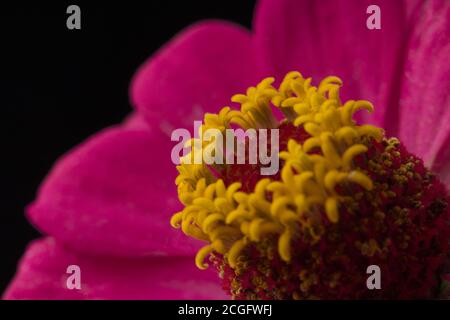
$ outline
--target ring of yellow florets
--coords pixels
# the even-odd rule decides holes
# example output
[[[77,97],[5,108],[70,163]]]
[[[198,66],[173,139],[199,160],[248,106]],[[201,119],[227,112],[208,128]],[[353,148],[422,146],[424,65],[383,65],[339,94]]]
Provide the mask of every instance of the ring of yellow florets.
[[[180,200],[186,207],[171,218],[172,226],[179,228],[187,235],[208,242],[196,255],[196,263],[199,268],[206,269],[205,258],[213,252],[222,255],[231,268],[235,268],[242,253],[250,244],[258,244],[268,237],[277,239],[278,253],[282,260],[288,263],[292,257],[291,240],[300,234],[312,244],[318,241],[323,235],[322,220],[316,216],[324,211],[329,223],[337,223],[339,219],[339,207],[348,197],[340,194],[336,188],[339,183],[355,184],[367,190],[373,189],[372,180],[354,164],[353,158],[368,151],[367,143],[371,138],[380,142],[384,135],[383,130],[371,125],[357,125],[353,119],[353,114],[362,108],[372,113],[373,107],[369,101],[348,101],[342,104],[338,94],[343,81],[336,77],[326,77],[317,88],[311,84],[311,78],[305,79],[298,71],[287,74],[278,89],[273,86],[274,78],[266,78],[255,87],[248,88],[246,95],[235,95],[231,100],[241,105],[240,111],[225,107],[217,114],[206,114],[202,130],[213,128],[223,131],[237,125],[243,129],[276,128],[280,125],[272,112],[272,105],[280,109],[290,123],[305,130],[309,137],[301,143],[290,139],[287,149],[279,153],[284,165],[281,170],[281,179],[275,180],[267,178],[258,181],[253,190],[242,190],[242,183],[236,182],[227,185],[215,173],[224,169],[222,165],[189,164],[185,161],[178,167],[179,175],[176,180]],[[189,142],[192,149],[211,147],[215,142],[193,141]],[[193,152],[185,157],[194,157]]]

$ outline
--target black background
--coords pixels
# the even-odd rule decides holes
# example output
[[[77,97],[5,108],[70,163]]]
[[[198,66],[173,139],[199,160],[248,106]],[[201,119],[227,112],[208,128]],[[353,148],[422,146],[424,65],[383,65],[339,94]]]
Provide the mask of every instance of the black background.
[[[24,207],[33,200],[38,186],[57,158],[92,134],[105,127],[120,122],[131,110],[128,95],[129,81],[138,66],[171,37],[189,24],[202,19],[217,18],[231,20],[251,28],[254,1],[159,1],[150,0],[143,2],[120,1],[116,2],[60,2],[51,4],[40,0],[28,3],[19,2],[15,5],[0,3],[0,64],[1,156],[2,160],[1,173],[2,192],[0,214],[0,295],[13,275],[17,262],[28,242],[40,235],[28,222],[24,215]],[[66,25],[66,9],[72,3],[81,7],[81,30],[67,30]]]

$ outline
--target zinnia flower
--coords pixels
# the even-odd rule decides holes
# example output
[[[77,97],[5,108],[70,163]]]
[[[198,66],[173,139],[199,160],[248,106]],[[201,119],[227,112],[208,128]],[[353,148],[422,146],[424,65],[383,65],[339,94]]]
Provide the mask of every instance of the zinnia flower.
[[[384,1],[379,4],[382,15],[382,30],[369,30],[366,26],[368,1],[321,1],[265,0],[258,4],[253,33],[226,22],[210,21],[194,25],[177,36],[149,60],[138,72],[131,86],[131,99],[137,111],[124,123],[99,133],[59,160],[41,187],[36,200],[27,209],[29,220],[47,236],[31,244],[21,261],[15,277],[4,295],[8,299],[100,299],[233,298],[394,298],[437,297],[444,277],[448,246],[448,193],[445,186],[450,186],[449,66],[446,60],[450,54],[449,37],[450,5],[448,1]],[[216,113],[205,116],[205,127],[226,128],[233,124],[246,128],[276,128],[280,129],[281,175],[265,178],[253,167],[233,165],[211,168],[204,166],[181,165],[177,182],[181,205],[178,201],[174,182],[176,175],[170,156],[173,144],[167,134],[179,127],[189,128],[205,112]],[[382,290],[367,290],[365,269],[371,263],[382,268]],[[68,290],[66,267],[77,264],[81,270],[81,290]],[[223,109],[231,96],[242,108]],[[194,257],[199,267],[204,268],[204,257],[211,261],[209,270],[202,271],[195,268]],[[372,110],[376,109],[371,116],[361,112],[355,122],[352,115],[360,109]],[[287,119],[281,120],[269,111],[277,106]],[[170,217],[174,226],[180,225],[189,238],[169,226]],[[310,78],[323,79],[316,87]]]

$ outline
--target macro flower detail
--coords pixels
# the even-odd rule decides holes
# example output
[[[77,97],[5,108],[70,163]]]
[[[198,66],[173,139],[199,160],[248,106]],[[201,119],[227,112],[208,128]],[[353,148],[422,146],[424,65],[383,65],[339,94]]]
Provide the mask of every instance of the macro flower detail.
[[[134,108],[129,118],[90,137],[58,160],[37,191],[36,198],[26,209],[27,218],[44,236],[28,246],[3,299],[226,299],[231,296],[237,299],[394,298],[438,297],[440,285],[449,288],[443,278],[450,273],[448,254],[448,192],[450,185],[450,114],[449,110],[450,2],[444,0],[376,1],[382,13],[382,29],[369,31],[366,25],[368,0],[261,0],[256,4],[252,31],[227,21],[202,21],[186,28],[148,59],[136,73],[130,84],[130,101]],[[260,173],[265,164],[181,164],[177,171],[170,158],[174,144],[169,135],[175,128],[189,128],[204,115],[203,130],[235,128],[279,130],[279,172],[271,177]],[[81,290],[67,290],[67,265],[78,265],[81,270]],[[373,264],[381,268],[381,290],[368,290],[366,268]],[[214,144],[201,142],[191,144],[211,151]],[[313,82],[292,69],[321,82]],[[236,105],[227,108],[231,96]]]
[[[206,113],[202,132],[212,128],[223,131],[237,125],[243,129],[258,128],[279,128],[281,173],[266,177],[259,176],[258,165],[228,164],[224,161],[214,164],[191,164],[192,153],[200,154],[193,146],[178,168],[180,174],[176,179],[180,200],[186,207],[172,217],[171,224],[189,236],[209,243],[198,251],[195,261],[199,269],[206,269],[208,259],[219,272],[225,290],[235,299],[392,298],[430,298],[439,296],[443,270],[448,249],[448,224],[449,214],[447,190],[437,177],[424,167],[422,160],[409,153],[397,138],[387,138],[383,130],[373,125],[357,123],[352,116],[361,109],[371,112],[375,109],[370,102],[362,100],[341,102],[339,92],[343,82],[333,75],[321,81],[318,87],[313,86],[311,77],[306,79],[298,72],[289,72],[277,89],[273,85],[275,78],[266,78],[255,87],[250,87],[245,95],[236,95],[231,99],[241,105],[240,111],[225,107],[216,115]],[[379,265],[384,272],[382,291],[372,292],[366,289],[366,266]],[[219,138],[207,143],[196,138],[189,145],[207,149],[214,145],[223,145]],[[279,108],[286,118],[279,122],[271,111],[274,106]],[[236,148],[227,152],[236,153]]]

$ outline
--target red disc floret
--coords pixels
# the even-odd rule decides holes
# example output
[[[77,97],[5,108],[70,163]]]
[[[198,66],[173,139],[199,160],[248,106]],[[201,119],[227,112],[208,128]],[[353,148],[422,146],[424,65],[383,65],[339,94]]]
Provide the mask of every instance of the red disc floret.
[[[449,197],[445,185],[423,165],[423,161],[412,154],[396,139],[392,138],[378,142],[373,139],[366,139],[367,152],[357,156],[353,163],[373,181],[373,189],[368,191],[356,184],[342,183],[337,186],[337,192],[346,198],[339,208],[339,223],[324,222],[319,241],[312,242],[300,233],[294,237],[292,245],[292,257],[289,263],[282,260],[277,252],[277,236],[268,236],[260,242],[249,245],[240,258],[235,268],[231,268],[224,257],[213,253],[211,260],[221,275],[224,289],[236,299],[388,299],[433,298],[438,296],[448,250]],[[259,165],[230,165],[222,174],[227,185],[237,181],[243,182],[243,191],[251,192],[258,181],[266,176],[260,176]],[[285,150],[289,139],[294,139],[301,143],[309,137],[305,130],[284,122],[280,127],[280,150]],[[379,266],[381,273],[381,289],[369,290],[366,283],[369,276],[366,269],[372,265]],[[269,178],[280,180],[279,174]]]

